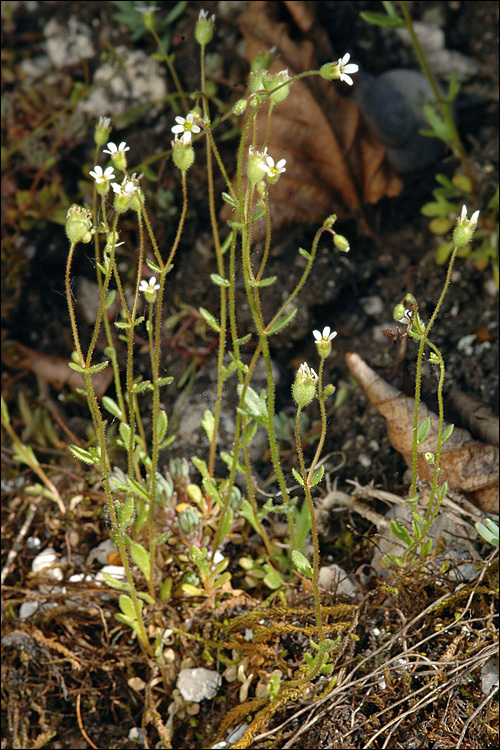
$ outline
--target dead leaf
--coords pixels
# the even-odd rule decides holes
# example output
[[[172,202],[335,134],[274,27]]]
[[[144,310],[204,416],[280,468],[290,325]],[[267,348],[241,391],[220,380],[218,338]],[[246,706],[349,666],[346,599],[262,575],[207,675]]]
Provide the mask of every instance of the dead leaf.
[[[375,203],[384,196],[396,196],[403,186],[386,159],[386,149],[362,117],[356,103],[339,93],[344,83],[324,80],[317,75],[294,83],[286,100],[274,108],[267,149],[276,162],[283,157],[287,160],[286,171],[272,188],[271,211],[274,231],[293,223],[318,224],[334,211],[341,219],[356,215],[363,224],[363,203]],[[290,75],[317,68],[322,64],[337,59],[330,47],[327,37],[310,13],[310,3],[289,2],[284,4],[293,16],[287,24],[278,20],[281,2],[250,2],[239,18],[240,29],[247,42],[246,58],[251,61],[259,51],[266,51],[276,45],[278,59],[270,68],[271,73],[287,68]],[[257,114],[258,148],[262,146],[267,130],[268,107],[263,105]],[[231,210],[225,205],[221,215],[224,220],[231,218]],[[265,231],[259,223],[255,230]]]
[[[471,494],[477,505],[485,512],[499,514],[499,448],[474,440],[467,430],[455,428],[451,436],[442,447],[440,464],[443,471],[439,482],[447,481],[451,489]],[[388,436],[393,447],[401,453],[410,469],[412,464],[413,425],[415,399],[407,397],[384,381],[356,354],[347,353],[346,358],[351,373],[362,385],[370,401],[386,419]],[[431,430],[429,436],[418,448],[418,465],[419,477],[429,483],[432,481],[433,468],[424,460],[424,453],[430,451],[436,453],[439,418],[422,403],[419,412],[419,423],[428,416],[431,421]]]
[[[49,383],[56,389],[61,389],[65,386],[69,386],[74,393],[79,388],[84,388],[84,382],[81,373],[73,370],[69,367],[67,359],[35,351],[17,342],[11,342],[2,349],[2,359],[6,365],[14,369],[23,369],[33,372],[36,376]],[[113,378],[112,368],[108,367],[91,376],[96,396],[100,399],[106,392]]]
[[[457,386],[453,385],[447,395],[447,402],[451,403],[454,409],[460,416],[462,424],[465,424],[475,436],[480,438],[485,442],[499,447],[499,420],[486,406],[463,393]]]

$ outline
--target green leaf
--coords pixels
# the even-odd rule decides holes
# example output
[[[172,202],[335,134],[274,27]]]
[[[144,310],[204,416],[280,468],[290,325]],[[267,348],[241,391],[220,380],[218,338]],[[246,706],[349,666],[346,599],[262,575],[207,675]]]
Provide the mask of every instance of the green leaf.
[[[227,536],[232,528],[234,515],[232,510],[229,506],[225,515],[222,520],[221,527],[221,537],[220,535],[221,543]]]
[[[228,193],[226,192],[222,192],[222,197],[223,201],[232,207],[232,208],[236,208],[237,204],[235,199]]]
[[[87,372],[90,374],[94,374],[103,370],[109,365],[109,361],[105,361],[107,362],[100,363],[92,366],[88,368]]]
[[[297,313],[298,309],[296,308],[289,313],[282,316],[276,321],[273,324],[269,330],[265,331],[266,335],[270,336],[276,334],[290,323]]]
[[[140,637],[141,635],[141,630],[139,625],[137,621],[120,613],[116,613],[115,618],[117,621],[127,625]]]
[[[426,417],[418,426],[417,431],[417,445],[421,445],[425,441],[429,434],[431,427],[431,422],[430,417]]]
[[[250,281],[250,286],[252,287],[256,287],[260,288],[267,287],[271,285],[276,281],[277,277],[273,276],[274,277],[270,277],[256,281]]]
[[[85,373],[86,371],[86,369],[82,367],[78,364],[74,362],[68,362],[68,366],[73,370],[81,373]]]
[[[210,478],[207,465],[205,461],[201,459],[196,456],[191,456],[191,460],[193,464],[199,471],[203,478]]]
[[[207,435],[209,441],[212,442],[214,434],[215,420],[214,416],[211,411],[207,409],[204,413],[201,422],[201,424],[205,431]]]
[[[121,422],[119,426],[119,433],[122,440],[125,446],[128,446],[130,438],[130,434],[131,432],[130,427],[127,423],[123,422]]]
[[[119,598],[118,603],[121,610],[124,615],[128,618],[133,621],[137,620],[136,614],[133,602],[131,598],[127,595],[123,594]]]
[[[220,287],[228,287],[230,286],[230,282],[226,279],[219,275],[214,273],[210,275],[212,282],[216,285]]]
[[[214,316],[208,311],[204,308],[200,306],[199,311],[206,322],[211,328],[220,333],[221,329],[220,325]]]
[[[295,468],[292,468],[292,473],[297,482],[301,485],[304,486],[304,481],[302,477],[299,473]]]
[[[92,465],[99,465],[99,458],[96,451],[91,453],[85,449],[75,445],[69,445],[68,447],[74,456],[79,460],[85,463]]]
[[[321,481],[324,475],[324,465],[319,466],[321,467],[317,467],[313,473],[311,480],[310,487],[313,487]]]
[[[151,569],[150,561],[148,553],[144,547],[140,544],[132,541],[130,544],[130,550],[131,556],[133,560],[138,566],[143,574],[146,580],[149,580]]]
[[[123,528],[129,526],[132,522],[134,518],[135,514],[135,502],[133,498],[128,498],[125,502],[121,508],[120,513],[120,521]]]
[[[192,596],[202,596],[204,593],[203,589],[200,588],[188,583],[184,583],[181,587],[182,591],[186,594]]]
[[[123,581],[115,578],[107,573],[103,573],[104,578],[107,585],[116,590],[125,591],[130,592],[131,586],[127,581]]]
[[[220,456],[221,458],[226,464],[231,471],[231,467],[232,468],[234,452],[221,451]],[[236,463],[236,468],[238,472],[245,473],[245,469],[242,463],[238,460]]]
[[[442,501],[446,495],[448,491],[449,487],[448,483],[445,480],[440,486],[438,490],[438,497],[440,501]]]
[[[116,402],[111,398],[107,396],[102,396],[102,403],[105,409],[118,419],[122,419],[122,412],[120,408]]]
[[[249,522],[256,533],[260,535],[260,527],[257,520],[253,509],[250,503],[247,499],[244,499],[241,504],[239,510],[239,515],[244,518]]]
[[[370,23],[391,29],[396,28],[405,28],[405,22],[401,19],[396,17],[388,16],[382,14],[370,12],[361,12],[360,15],[362,19]]]
[[[297,550],[292,550],[292,560],[299,573],[309,578],[312,578],[313,572],[312,567],[306,557],[302,553]]]
[[[137,383],[134,383],[132,387],[132,393],[134,394],[138,394],[146,390],[152,390],[153,388],[151,381],[147,380],[146,381],[142,381]]]
[[[116,291],[117,290],[113,289],[109,291],[108,292],[106,296],[105,305],[106,309],[108,309],[113,303],[116,297]]]
[[[168,427],[168,418],[166,413],[164,410],[160,410],[157,421],[155,430],[157,439],[160,443],[164,437]]]
[[[152,261],[148,259],[147,258],[146,263],[146,264],[153,272],[157,274],[161,274],[161,269],[157,264]]]
[[[299,254],[309,261],[312,259],[312,256],[310,252],[302,248],[299,248]]]
[[[401,541],[408,546],[410,546],[412,542],[412,539],[407,529],[399,522],[393,519],[390,524],[391,530],[394,535]]]
[[[127,476],[127,483],[128,485],[134,493],[143,499],[147,502],[149,502],[149,496],[147,492],[144,487],[142,487],[140,483],[132,477]]]
[[[252,421],[246,428],[240,442],[240,447],[243,448],[247,447],[250,444],[258,429],[258,424],[256,421]]]
[[[237,339],[237,344],[238,342],[239,346],[242,346],[251,340],[252,336],[252,334],[248,334],[244,336],[241,336],[243,337]]]
[[[245,393],[243,407],[242,411],[251,417],[257,420],[266,420],[268,411],[267,406],[265,392],[261,393],[260,397],[251,386],[248,386]],[[243,384],[238,384],[237,389],[238,395],[241,400],[241,396],[243,389]]]
[[[173,382],[174,378],[171,376],[166,376],[168,377],[164,377],[157,379],[156,383],[158,387],[162,387],[168,385]],[[146,384],[149,384],[149,381],[146,381]]]
[[[120,321],[115,321],[114,324],[117,329],[123,330],[127,330],[131,328],[133,326],[129,323],[128,323]]]
[[[1,399],[1,416],[2,418],[6,424],[10,424],[10,417],[8,411],[8,409],[6,403],[3,398],[2,396]]]
[[[453,432],[454,428],[454,424],[450,424],[443,430],[442,437],[442,441],[443,443],[450,438]]]
[[[219,492],[215,482],[211,477],[207,477],[202,480],[202,484],[204,488],[212,500],[218,504],[222,506],[222,499]]]

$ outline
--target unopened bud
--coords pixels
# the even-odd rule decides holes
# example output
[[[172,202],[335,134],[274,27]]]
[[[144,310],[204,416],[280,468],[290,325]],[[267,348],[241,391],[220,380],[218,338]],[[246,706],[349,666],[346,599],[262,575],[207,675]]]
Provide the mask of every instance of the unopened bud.
[[[93,233],[92,226],[92,215],[88,210],[74,203],[68,210],[66,221],[66,235],[73,245],[79,242],[89,243],[92,238]]]

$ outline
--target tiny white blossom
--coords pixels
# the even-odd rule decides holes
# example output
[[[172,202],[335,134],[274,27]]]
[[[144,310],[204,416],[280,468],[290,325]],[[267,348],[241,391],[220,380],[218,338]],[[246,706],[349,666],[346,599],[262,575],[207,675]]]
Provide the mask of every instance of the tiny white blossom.
[[[468,227],[477,225],[478,219],[480,212],[479,210],[473,213],[470,219],[467,218],[467,209],[465,203],[462,208],[460,219],[460,223]]]
[[[207,10],[200,9],[199,13],[198,20],[208,20],[209,18],[209,11]],[[214,13],[210,18],[210,20],[214,23],[215,23],[216,17]]]
[[[89,173],[95,180],[97,184],[103,184],[108,182],[111,180],[116,178],[113,167],[107,167],[103,173],[102,166],[96,165],[93,170],[89,171]]]
[[[139,291],[145,293],[154,293],[160,289],[160,285],[156,281],[156,277],[152,276],[149,280],[149,282],[144,279],[141,280],[139,287]]]
[[[159,9],[155,6],[151,5],[152,6],[135,7],[134,10],[135,10],[143,15],[150,14],[148,13],[153,13]]]
[[[337,333],[336,331],[329,332],[332,330],[328,326],[324,328],[322,334],[319,330],[314,330],[313,333],[316,343],[328,343],[336,337]]]
[[[99,119],[98,123],[98,127],[103,128],[101,129],[106,129],[110,128],[111,124],[111,119],[108,117],[101,116]]]
[[[117,183],[112,183],[111,185],[114,192],[119,195],[126,197],[131,197],[136,190],[138,186],[131,181],[125,178],[121,185]]]
[[[195,134],[200,133],[200,128],[194,121],[194,117],[192,113],[189,113],[186,118],[179,116],[175,118],[177,124],[172,127],[171,130],[174,134],[182,134],[182,139],[184,143],[190,143],[193,132]]]
[[[108,149],[104,149],[102,153],[107,153],[112,156],[116,156],[118,154],[123,154],[131,148],[126,146],[126,142],[121,142],[118,147],[112,142],[107,143]]]
[[[270,177],[275,178],[280,174],[285,172],[287,170],[285,168],[286,160],[284,159],[279,160],[276,166],[274,160],[271,156],[267,156],[265,162],[261,163],[261,167]]]
[[[298,373],[302,379],[308,379],[314,382],[318,380],[318,376],[314,370],[314,369],[309,367],[307,363],[302,363],[298,369]]]
[[[342,58],[338,60],[337,64],[339,69],[339,79],[343,81],[349,85],[353,85],[353,81],[349,74],[354,74],[359,70],[359,66],[357,64],[349,63],[350,53],[346,53]]]

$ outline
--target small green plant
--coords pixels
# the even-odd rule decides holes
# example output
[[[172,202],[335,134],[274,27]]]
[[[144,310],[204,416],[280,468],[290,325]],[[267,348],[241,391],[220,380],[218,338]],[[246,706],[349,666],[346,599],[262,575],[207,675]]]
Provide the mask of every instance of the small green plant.
[[[472,193],[470,181],[465,175],[456,175],[450,180],[445,175],[437,174],[436,179],[440,186],[434,189],[433,194],[435,200],[424,205],[421,210],[424,215],[432,219],[429,226],[432,232],[442,238],[449,233],[454,224],[464,200],[470,200]],[[499,223],[498,217],[499,211],[499,191],[497,186],[495,193],[488,202],[481,214],[481,223],[472,240],[458,251],[458,257],[465,257],[472,261],[479,270],[483,270],[490,266],[497,286],[499,285],[499,268],[498,245]],[[447,262],[453,250],[453,241],[445,241],[436,249],[436,261],[440,266]]]
[[[484,524],[478,521],[475,525],[475,527],[480,536],[487,542],[493,546],[498,547],[499,545],[499,529],[498,524],[491,520],[492,519],[486,518]]]
[[[423,114],[430,127],[420,130],[422,135],[440,139],[460,161],[462,171],[457,173],[450,179],[442,174],[436,174],[436,180],[440,185],[433,191],[434,201],[426,203],[421,210],[426,217],[432,218],[429,226],[432,232],[441,237],[447,235],[453,226],[464,202],[477,202],[475,179],[453,117],[453,104],[459,92],[460,86],[454,73],[450,77],[449,87],[445,97],[441,95],[433,74],[428,64],[413,26],[410,10],[407,3],[403,1],[398,4],[401,10],[400,16],[394,3],[385,0],[382,4],[386,13],[361,12],[361,17],[368,22],[390,29],[403,28],[408,31],[419,64],[430,85],[435,97],[434,101],[423,106]],[[481,224],[474,236],[474,240],[460,248],[457,257],[465,257],[474,262],[477,268],[482,270],[490,266],[497,286],[499,286],[498,213],[499,197],[498,188],[481,210]],[[436,263],[445,264],[453,251],[453,242],[445,241],[436,249]]]
[[[326,432],[325,400],[335,391],[332,385],[323,386],[323,368],[336,332],[314,332],[319,358],[319,376],[304,363],[298,373],[292,390],[297,406],[294,434],[301,469],[293,474],[306,495],[301,507],[289,493],[276,432],[275,393],[269,338],[282,332],[298,311],[289,309],[311,272],[320,237],[327,231],[340,251],[348,251],[349,242],[332,230],[337,217],[330,216],[316,234],[310,251],[299,249],[307,264],[291,293],[270,319],[264,320],[261,297],[276,279],[265,275],[271,244],[269,209],[274,185],[286,170],[284,158],[274,161],[265,144],[257,150],[256,113],[265,106],[270,114],[285,99],[294,80],[310,74],[352,83],[350,75],[358,70],[347,56],[320,69],[290,78],[285,72],[271,74],[262,66],[253,77],[246,98],[239,101],[235,110],[249,109],[238,150],[236,186],[229,179],[218,150],[209,115],[204,68],[205,49],[213,34],[215,18],[202,10],[194,31],[201,50],[201,104],[174,121],[171,156],[181,178],[182,200],[176,237],[165,259],[160,252],[148,217],[146,195],[137,176],[128,172],[128,145],[109,142],[111,122],[101,117],[95,132],[95,166],[89,173],[95,184],[93,209],[75,205],[69,209],[65,229],[70,243],[66,275],[67,298],[75,347],[70,367],[80,373],[96,436],[95,446],[71,446],[74,457],[99,469],[105,492],[112,538],[123,562],[124,581],[106,575],[107,584],[120,591],[118,619],[134,630],[145,653],[152,657],[156,650],[148,635],[147,610],[157,602],[175,594],[212,597],[230,585],[231,577],[222,548],[237,532],[238,524],[247,519],[262,539],[267,557],[246,566],[272,589],[279,589],[293,573],[293,564],[300,563],[306,537],[311,531],[315,554],[310,574],[313,586],[320,653],[325,652],[318,579],[319,549],[311,489],[322,480],[324,469],[319,463]],[[199,314],[206,325],[218,335],[217,390],[214,410],[206,408],[201,424],[211,445],[207,456],[190,457],[201,477],[199,485],[191,482],[187,462],[170,462],[169,473],[163,474],[159,467],[160,457],[175,438],[161,403],[161,393],[173,380],[159,370],[163,304],[169,288],[168,279],[188,214],[188,171],[196,158],[195,139],[204,136],[208,151],[208,193],[217,267],[210,280],[219,289],[219,313],[200,307]],[[90,345],[84,350],[78,329],[71,290],[71,270],[76,247],[79,242],[94,244],[94,260],[101,299]],[[260,427],[266,431],[279,500],[258,507],[248,448]],[[126,296],[116,257],[123,214],[135,215],[140,240],[131,298]],[[111,467],[107,422],[93,388],[92,376],[108,366],[113,369],[116,397],[103,397],[102,406],[118,424],[116,444],[123,452],[124,470]],[[300,434],[302,410],[317,397],[321,415],[321,434],[311,466],[306,471]],[[237,390],[234,445],[229,451],[217,445],[222,402],[225,388]],[[217,222],[212,162],[217,163],[227,186],[222,198],[235,210],[224,243]],[[235,298],[237,256],[254,325],[254,333],[240,335]],[[141,331],[149,343],[151,379],[136,378],[134,368],[134,332]],[[284,551],[273,546],[266,530],[267,516],[274,511],[286,517],[290,536]],[[252,256],[253,230],[257,220],[266,222],[267,236],[263,255],[255,268]],[[267,385],[257,393],[251,384],[258,358],[264,358]],[[144,9],[140,16],[159,44],[153,9]],[[120,318],[111,325],[105,312],[118,296],[120,300]],[[101,328],[106,338],[105,361],[96,360],[96,345]],[[118,365],[118,346],[127,351],[124,382]],[[218,454],[227,467],[227,476],[215,476],[215,459]],[[246,497],[234,483],[237,472],[245,477]],[[151,410],[151,431],[145,430],[144,410]],[[110,158],[108,165],[97,164],[100,150]],[[245,345],[254,338],[253,356],[245,355]],[[166,578],[163,568],[167,556],[174,558]],[[141,278],[144,262],[150,268],[150,278]],[[319,671],[317,659],[311,677]],[[147,256],[146,237],[152,250]],[[163,49],[167,65],[172,62]]]
[[[391,529],[395,536],[407,547],[401,558],[390,554],[390,559],[399,565],[411,557],[427,558],[431,551],[432,541],[428,536],[431,525],[448,490],[447,481],[439,482],[442,472],[440,465],[442,447],[453,431],[453,425],[444,428],[444,414],[443,391],[445,375],[445,364],[443,356],[435,344],[428,338],[449,287],[455,260],[460,249],[471,241],[476,228],[479,216],[478,210],[468,219],[466,206],[464,204],[452,236],[453,248],[449,262],[445,281],[440,297],[428,322],[424,323],[419,314],[417,301],[413,295],[407,294],[402,302],[394,309],[394,320],[407,323],[407,334],[419,342],[415,383],[415,397],[412,460],[412,479],[409,502],[412,514],[411,532],[407,530],[403,524],[395,520],[391,521]],[[429,417],[419,421],[419,414],[423,359],[426,346],[430,348],[429,362],[439,369],[437,395],[439,420],[436,452],[425,452],[425,461],[434,468],[429,500],[425,517],[420,514],[418,506],[419,496],[417,492],[418,468],[418,449],[428,437],[431,429],[431,421]]]

